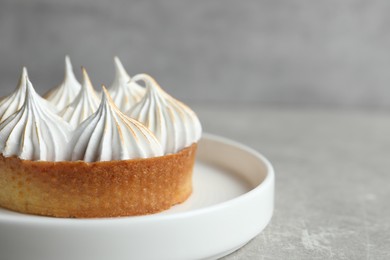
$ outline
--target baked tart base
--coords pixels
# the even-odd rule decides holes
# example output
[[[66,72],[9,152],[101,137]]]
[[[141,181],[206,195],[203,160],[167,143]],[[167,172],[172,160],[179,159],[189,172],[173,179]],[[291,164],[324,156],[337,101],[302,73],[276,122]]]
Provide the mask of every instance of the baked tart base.
[[[98,162],[87,163],[82,161],[71,161],[53,162],[22,160],[16,157],[5,157],[0,154],[0,206],[18,212],[38,215],[69,218],[91,218],[129,216],[150,214],[160,212],[186,200],[192,192],[192,176],[197,144],[193,144],[177,153],[153,158]]]

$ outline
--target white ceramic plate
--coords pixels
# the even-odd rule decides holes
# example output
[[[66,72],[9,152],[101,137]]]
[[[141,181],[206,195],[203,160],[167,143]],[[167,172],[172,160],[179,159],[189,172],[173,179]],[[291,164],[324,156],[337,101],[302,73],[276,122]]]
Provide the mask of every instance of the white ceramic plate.
[[[13,260],[94,260],[165,259],[217,259],[241,247],[263,230],[270,220],[273,212],[274,184],[274,172],[270,163],[259,153],[238,143],[216,136],[205,134],[199,144],[198,155],[194,173],[194,191],[190,198],[184,203],[161,213],[147,216],[99,219],[66,219],[35,216],[16,213],[0,208],[0,259]]]

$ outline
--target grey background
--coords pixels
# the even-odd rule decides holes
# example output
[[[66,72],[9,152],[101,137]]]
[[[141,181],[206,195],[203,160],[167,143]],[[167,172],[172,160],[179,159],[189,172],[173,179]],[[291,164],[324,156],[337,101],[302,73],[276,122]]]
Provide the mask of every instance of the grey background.
[[[228,260],[390,260],[390,188],[390,162],[389,158],[390,142],[390,114],[385,111],[359,111],[326,109],[286,108],[267,108],[259,106],[202,105],[196,109],[208,131],[224,136],[250,146],[264,154],[272,163],[276,171],[275,192],[275,209],[271,222],[264,231],[242,248],[223,259]],[[235,119],[235,124],[231,124],[231,118]]]
[[[390,108],[390,15],[390,2],[385,0],[364,1],[360,0],[328,1],[301,0],[235,1],[228,0],[198,1],[169,0],[165,1],[85,0],[62,1],[58,0],[0,0],[0,96],[9,93],[15,86],[22,65],[26,65],[35,87],[42,93],[62,81],[64,55],[69,54],[79,75],[79,66],[85,65],[96,87],[112,82],[113,75],[113,55],[119,55],[131,75],[143,72],[151,74],[173,95],[189,103],[241,103],[290,106],[307,106],[365,108]]]

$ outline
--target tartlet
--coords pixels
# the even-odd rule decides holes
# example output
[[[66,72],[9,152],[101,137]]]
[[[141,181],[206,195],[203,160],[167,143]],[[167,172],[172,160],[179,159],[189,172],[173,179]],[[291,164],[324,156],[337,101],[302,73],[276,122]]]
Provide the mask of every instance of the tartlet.
[[[192,110],[163,91],[151,77],[143,74],[129,79],[132,84],[126,84],[116,78],[113,84],[115,88],[108,92],[103,86],[100,104],[96,106],[97,97],[85,69],[83,69],[83,83],[77,95],[72,94],[73,99],[68,98],[66,106],[63,102],[58,102],[59,107],[50,110],[50,104],[36,93],[24,69],[17,91],[24,97],[23,105],[0,123],[0,207],[24,213],[57,217],[88,218],[128,216],[150,214],[162,211],[186,200],[192,192],[192,175],[198,142],[201,134],[201,124]],[[135,103],[129,106],[119,97],[132,92],[118,89],[137,86]],[[117,77],[123,77],[124,70],[118,58],[115,58],[117,69]],[[123,107],[122,112],[111,98],[110,93],[115,95],[116,99]],[[67,76],[71,67],[70,58],[66,57]],[[138,85],[137,80],[145,81],[145,88]],[[61,88],[68,87],[64,83]],[[71,93],[63,89],[64,93]]]
[[[189,197],[192,191],[192,172],[196,149],[196,143],[177,153],[154,158],[96,162],[88,163],[81,161],[65,161],[55,162],[22,160],[16,157],[5,157],[0,154],[0,205],[5,208],[24,213],[57,217],[89,218],[126,216],[151,214],[165,210],[176,204],[182,203]]]

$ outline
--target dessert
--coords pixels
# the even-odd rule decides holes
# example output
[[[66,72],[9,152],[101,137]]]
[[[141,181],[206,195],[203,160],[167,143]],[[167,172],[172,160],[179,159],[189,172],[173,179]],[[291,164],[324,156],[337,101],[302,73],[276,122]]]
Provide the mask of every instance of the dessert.
[[[124,115],[115,105],[106,90],[103,86],[102,100],[97,111],[89,117],[74,131],[72,140],[69,145],[71,152],[71,160],[76,161],[81,160],[86,162],[105,161],[126,160],[134,158],[146,158],[162,156],[163,152],[162,147],[152,132],[143,125],[137,121]]]
[[[3,121],[18,110],[19,110],[22,105],[23,105],[25,96],[25,87],[26,83],[25,82],[27,74],[27,68],[23,67],[21,76],[20,77],[18,84],[15,90],[12,94],[0,100],[0,123]]]
[[[26,84],[27,70],[24,66],[17,86],[13,93],[10,95],[1,99],[0,102],[0,123],[2,122],[10,116],[21,108],[25,100],[26,90]],[[39,102],[44,106],[50,111],[57,111],[57,109],[44,99],[39,96],[39,97],[36,98],[40,100]]]
[[[81,89],[73,101],[64,108],[59,114],[68,122],[75,128],[83,121],[93,113],[96,111],[99,105],[99,99],[93,87],[89,77],[85,69],[86,68],[82,68],[83,78],[83,83]]]
[[[66,148],[70,138],[72,129],[69,124],[45,106],[45,101],[37,94],[28,78],[26,76],[25,99],[23,105],[19,110],[10,116],[0,124],[0,150],[3,157],[9,157],[16,156],[21,159],[25,160],[40,161],[60,161],[68,159],[68,152]],[[0,174],[4,174],[2,171]]]
[[[109,87],[109,92],[114,102],[121,111],[126,111],[130,109],[133,105],[139,101],[144,94],[145,89],[137,84],[136,81],[132,80],[124,68],[121,62],[118,57],[114,57],[115,69],[115,77],[113,82],[110,88]]]
[[[198,118],[190,109],[164,92],[150,76],[139,75],[130,80],[145,92],[127,111],[120,110],[115,104],[107,90],[103,87],[101,98],[96,105],[97,97],[84,68],[83,70],[83,85],[71,101],[62,102],[65,108],[58,114],[47,106],[47,102],[36,93],[25,72],[19,85],[25,91],[20,93],[23,102],[19,110],[6,118],[0,125],[0,206],[19,212],[46,216],[86,218],[128,216],[156,213],[186,200],[192,192],[192,173],[198,140],[201,134],[201,128]],[[139,86],[135,80],[144,80],[146,88]],[[136,118],[129,117],[123,112],[131,112]],[[158,122],[164,117],[164,124],[159,126]],[[126,97],[122,95],[122,102],[126,102]],[[69,93],[64,86],[63,92]],[[150,107],[146,104],[158,104]]]
[[[174,153],[192,144],[194,139],[199,141],[201,133],[201,125],[195,113],[187,106],[172,97],[163,90],[151,76],[144,74],[140,74],[133,77],[133,81],[144,81],[146,89],[144,97],[127,112],[129,116],[136,119],[145,125],[154,133],[164,149],[165,153]]]
[[[65,61],[65,76],[63,82],[57,87],[48,91],[44,96],[47,100],[51,103],[60,111],[64,109],[68,104],[72,102],[79,92],[81,88],[80,84],[77,80],[74,74],[71,62],[69,56],[66,56]]]

